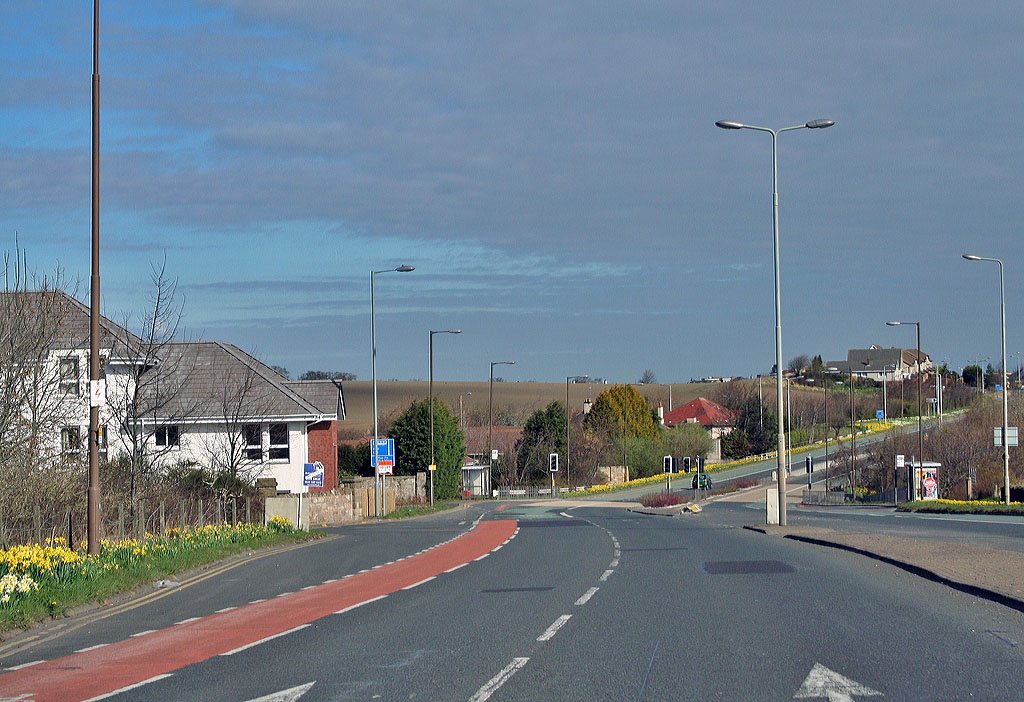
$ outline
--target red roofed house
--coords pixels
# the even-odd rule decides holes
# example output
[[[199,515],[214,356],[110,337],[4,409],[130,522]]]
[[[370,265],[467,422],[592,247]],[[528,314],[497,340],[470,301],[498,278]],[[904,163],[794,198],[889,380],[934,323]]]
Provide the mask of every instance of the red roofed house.
[[[721,460],[720,437],[732,431],[738,419],[738,413],[703,397],[699,397],[664,414],[663,421],[666,426],[671,427],[686,423],[696,423],[701,425],[709,431],[714,447],[706,459],[710,461]]]

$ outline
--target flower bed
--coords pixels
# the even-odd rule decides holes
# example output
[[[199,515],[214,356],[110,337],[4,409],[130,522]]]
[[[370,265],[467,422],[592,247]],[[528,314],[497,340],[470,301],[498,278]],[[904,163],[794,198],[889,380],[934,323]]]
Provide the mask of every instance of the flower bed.
[[[44,544],[20,545],[0,550],[0,630],[27,625],[43,617],[63,614],[70,607],[92,601],[100,600],[143,583],[248,549],[278,542],[309,538],[308,533],[295,530],[287,519],[275,516],[267,526],[250,524],[207,526],[192,530],[169,529],[164,535],[147,534],[143,540],[126,539],[118,541],[101,540],[99,555],[91,556],[86,553],[84,543],[77,549],[69,547],[63,538],[49,540]]]
[[[1009,505],[993,500],[976,500],[970,501],[945,499],[917,501],[903,503],[898,506],[898,511],[930,513],[981,514],[988,514],[1024,516],[1024,503],[1018,502],[1013,502]]]

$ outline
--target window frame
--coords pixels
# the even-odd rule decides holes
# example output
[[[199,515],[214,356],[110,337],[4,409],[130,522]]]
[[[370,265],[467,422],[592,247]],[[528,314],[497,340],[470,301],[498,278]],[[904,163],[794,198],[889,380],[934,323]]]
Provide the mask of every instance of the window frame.
[[[58,362],[58,377],[59,389],[66,394],[73,395],[77,397],[81,397],[81,360],[79,356],[73,355],[61,357]]]
[[[274,422],[268,424],[268,456],[270,461],[279,461],[283,462],[290,461],[290,431],[286,422]],[[283,427],[283,443],[275,443],[274,440],[275,429],[281,432]],[[278,436],[279,440],[282,437]]]
[[[242,448],[243,454],[247,460],[258,461],[263,461],[263,436],[262,425],[257,423],[246,423],[241,426],[241,434],[244,442]],[[257,437],[258,443],[251,443]]]

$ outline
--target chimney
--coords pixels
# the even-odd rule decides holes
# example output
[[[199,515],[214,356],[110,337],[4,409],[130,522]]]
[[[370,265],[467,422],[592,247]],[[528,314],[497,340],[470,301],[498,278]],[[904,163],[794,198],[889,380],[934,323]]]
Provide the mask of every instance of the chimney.
[[[583,404],[583,412],[585,416],[591,411],[592,405],[591,399],[587,398]]]
[[[659,403],[657,411],[660,425],[664,426],[665,422],[664,417],[664,406],[660,401]]]

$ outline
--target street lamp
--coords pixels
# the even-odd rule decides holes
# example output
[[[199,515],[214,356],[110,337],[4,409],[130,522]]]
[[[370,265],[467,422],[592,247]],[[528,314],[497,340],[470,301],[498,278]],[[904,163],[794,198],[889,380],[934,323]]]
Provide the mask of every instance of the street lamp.
[[[838,372],[838,368],[834,367],[829,367],[825,369],[825,380],[823,384],[824,388],[824,406],[825,440],[825,452],[824,456],[825,476],[825,480],[826,500],[829,489],[829,471],[828,448],[829,434],[830,428],[828,423],[827,412],[828,408],[827,397],[828,386],[831,381],[830,373]]]
[[[730,130],[747,129],[769,133],[772,139],[773,234],[775,305],[776,384],[778,416],[778,448],[777,467],[778,489],[778,524],[787,525],[786,506],[786,464],[782,389],[783,375],[780,268],[777,172],[777,138],[780,133],[800,129],[819,129],[831,127],[836,123],[829,119],[818,119],[799,125],[775,129],[751,125],[729,120],[721,120],[715,123],[717,127]]]
[[[1008,403],[1006,369],[1006,322],[1004,276],[1003,263],[1002,259],[966,254],[962,258],[972,261],[985,261],[998,263],[999,269],[1000,295],[1001,330],[1002,416],[1002,438],[1004,477],[1005,504],[1010,505],[1009,456],[1007,437],[1008,427]]]
[[[569,389],[570,381],[574,379],[588,379],[587,375],[581,376],[567,376],[566,381],[566,455],[564,461],[566,486],[568,489],[570,485],[569,472],[570,436],[571,411],[570,408]]]
[[[514,365],[516,361],[501,361],[493,362],[490,362],[489,391],[488,412],[488,428],[487,451],[487,457],[489,469],[488,472],[488,492],[490,492],[490,474],[493,467],[490,462],[493,450],[492,445],[492,435],[493,423],[492,419],[493,399],[494,367],[497,365]]]
[[[912,325],[916,327],[917,354],[916,358],[917,372],[918,417],[919,452],[918,459],[922,468],[924,459],[923,453],[922,400],[923,396],[922,385],[921,353],[920,334],[920,322],[900,321],[886,321],[887,326]]]
[[[414,271],[414,267],[402,264],[398,268],[370,271],[371,338],[371,354],[374,436],[374,442],[371,448],[371,462],[374,468],[375,478],[374,488],[375,506],[375,516],[380,517],[382,511],[380,502],[383,497],[380,487],[380,478],[376,466],[376,449],[379,436],[378,405],[376,362],[377,356],[375,338],[375,276],[382,273],[391,272],[397,272],[404,273]]]
[[[429,480],[430,505],[434,506],[434,501],[433,476],[436,471],[436,465],[434,447],[434,415],[433,392],[433,338],[435,334],[445,333],[448,334],[461,334],[461,329],[452,329],[448,330],[429,330],[429,380],[428,385],[430,425],[430,464],[428,468]]]

